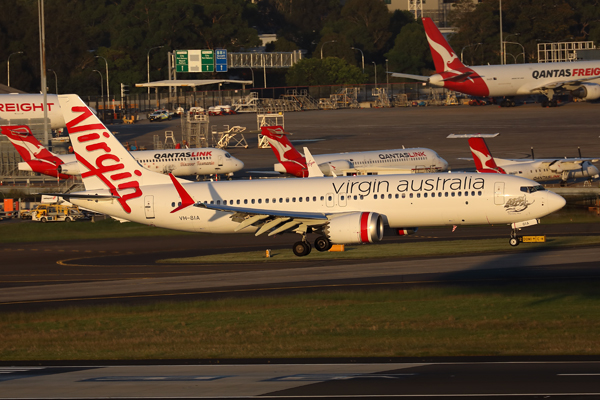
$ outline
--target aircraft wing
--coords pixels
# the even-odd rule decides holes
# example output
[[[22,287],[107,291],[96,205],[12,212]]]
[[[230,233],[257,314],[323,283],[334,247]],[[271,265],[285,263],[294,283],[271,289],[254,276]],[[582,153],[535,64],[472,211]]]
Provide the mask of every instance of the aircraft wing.
[[[472,71],[467,71],[462,73],[444,78],[442,81],[461,82],[462,82],[466,81],[469,77],[471,75],[476,72]]]
[[[392,77],[405,78],[410,79],[423,81],[428,82],[430,77],[426,76],[422,76],[409,74],[399,73],[394,73],[390,72],[390,73]]]
[[[598,79],[600,79],[600,74],[595,76],[575,79],[556,82],[554,82],[547,84],[542,84],[531,89],[533,90],[554,89],[564,86],[578,85],[583,82]]]
[[[255,235],[255,237],[267,232],[269,236],[288,231],[299,233],[307,232],[308,227],[326,225],[329,221],[328,215],[322,213],[300,212],[273,210],[255,209],[243,207],[197,203],[193,206],[207,209],[231,213],[232,220],[240,223],[235,230],[236,232],[252,225],[260,227]]]
[[[563,159],[549,160],[544,160],[542,163],[549,169],[553,171],[560,172],[564,171],[577,170],[581,169],[581,164],[586,161],[593,162],[598,162],[600,159],[588,158],[567,158]]]

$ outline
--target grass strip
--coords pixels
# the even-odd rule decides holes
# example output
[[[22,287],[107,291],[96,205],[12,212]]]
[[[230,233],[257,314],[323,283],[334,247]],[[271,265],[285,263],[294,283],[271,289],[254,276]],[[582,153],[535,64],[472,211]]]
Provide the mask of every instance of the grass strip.
[[[551,237],[544,243],[523,243],[516,247],[511,247],[506,238],[498,239],[464,240],[420,242],[411,242],[346,246],[346,252],[319,252],[314,250],[307,256],[300,258],[296,257],[290,249],[272,250],[270,258],[266,258],[265,251],[237,252],[200,256],[195,257],[166,259],[157,261],[158,263],[177,264],[183,264],[269,262],[321,260],[358,259],[396,258],[428,256],[452,256],[493,252],[517,253],[535,250],[600,244],[600,236],[576,236],[571,237]]]
[[[600,355],[600,297],[596,282],[563,282],[534,284],[528,283],[479,287],[432,287],[391,290],[337,292],[155,304],[142,306],[107,306],[57,309],[27,313],[0,313],[0,360],[15,360],[140,359],[335,357],[468,356],[473,355]]]

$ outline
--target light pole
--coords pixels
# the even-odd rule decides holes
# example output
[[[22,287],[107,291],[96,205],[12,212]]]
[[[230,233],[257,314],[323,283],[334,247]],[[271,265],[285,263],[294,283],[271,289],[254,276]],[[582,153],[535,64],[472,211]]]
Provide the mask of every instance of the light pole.
[[[156,49],[162,48],[165,46],[157,46],[149,49],[147,53],[147,81],[149,84],[150,80],[149,63],[149,55],[151,50]],[[148,100],[149,102],[150,92],[150,88],[148,85]]]
[[[377,69],[376,64],[373,60],[372,64],[374,65],[374,72],[375,70],[374,76],[375,88],[377,88]]]
[[[362,50],[358,48],[352,47],[351,48],[351,49],[360,51],[362,60],[362,68],[364,74],[364,54]]]
[[[252,76],[252,86],[254,89],[254,73],[252,68],[249,68],[251,72]]]
[[[388,59],[385,60],[386,64],[386,87],[388,91],[389,89],[389,82],[388,65]]]
[[[333,41],[328,41],[323,43],[321,47],[321,59],[323,59],[323,48],[324,44],[329,43],[334,43],[337,41],[335,40],[331,40]]]
[[[461,63],[463,63],[464,65],[463,56],[464,50],[469,47],[474,46],[478,46],[482,44],[480,43],[477,43],[473,44],[469,44],[463,47],[461,51]]]
[[[521,44],[517,42],[509,42],[505,41],[504,44],[504,51],[506,56],[506,44],[516,44],[520,46],[521,46],[522,50],[523,57],[523,61],[525,64],[525,53],[524,46]],[[516,56],[515,58],[515,64],[516,62]]]
[[[12,55],[19,54],[23,54],[23,52],[21,51],[13,53],[12,53],[8,56],[7,67],[7,86],[11,87],[10,86],[10,58]]]
[[[49,69],[46,71],[53,72],[55,76],[55,93],[58,94],[57,77],[57,75],[55,71],[51,69]]]
[[[110,101],[109,83],[108,66],[107,60],[104,57],[96,55],[95,58],[101,58],[105,61],[106,67],[107,83],[106,81],[107,93],[107,97],[109,100]]]
[[[499,0],[499,13],[500,41],[500,52],[501,64],[504,64],[503,59],[504,61],[503,48],[503,39],[502,18],[502,0]]]
[[[101,95],[102,99],[104,97],[103,92],[103,77],[100,71],[96,70],[93,70],[93,72],[95,72],[99,73],[101,80]]]
[[[504,55],[506,51],[506,43],[509,43],[503,40],[502,43],[503,47],[502,51],[503,55],[503,64],[506,64],[506,56]],[[520,33],[517,33],[513,34],[509,34],[504,38],[507,38],[511,36],[516,36],[520,35]],[[513,42],[509,42],[511,43]]]

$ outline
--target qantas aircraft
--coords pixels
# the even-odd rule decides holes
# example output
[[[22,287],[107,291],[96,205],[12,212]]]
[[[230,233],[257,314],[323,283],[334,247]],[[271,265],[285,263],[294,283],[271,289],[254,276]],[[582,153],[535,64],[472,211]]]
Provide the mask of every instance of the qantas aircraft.
[[[137,162],[146,169],[165,174],[172,174],[176,176],[222,174],[229,174],[241,170],[244,166],[243,162],[233,157],[226,151],[214,148],[194,148],[192,149],[175,149],[136,151],[132,153]],[[9,139],[24,161],[18,164],[18,169],[24,171],[31,171],[63,179],[76,175],[81,175],[79,165],[76,160],[75,154],[58,155],[50,152],[35,138],[28,126],[21,125],[17,126],[1,126],[1,132]]]
[[[473,137],[468,140],[475,163],[478,172],[487,173],[494,173],[509,174],[519,176],[539,182],[558,180],[565,182],[570,178],[574,179],[579,178],[597,179],[600,175],[598,168],[591,163],[598,162],[600,159],[586,158],[563,158],[524,160],[506,159],[501,159],[493,157],[486,144],[485,140],[480,137]]]
[[[518,64],[504,65],[490,65],[467,67],[459,59],[430,18],[423,18],[423,23],[437,74],[428,77],[401,73],[392,73],[392,77],[401,77],[425,81],[433,85],[475,96],[490,97],[512,97],[521,95],[542,94],[549,99],[541,103],[543,107],[553,107],[557,105],[554,94],[570,93],[574,97],[586,100],[594,100],[600,98],[600,61],[590,61]],[[514,106],[514,100],[507,99],[502,102],[500,106]]]
[[[302,239],[294,244],[293,251],[298,256],[308,255],[312,247],[307,237],[310,233],[318,235],[314,243],[316,250],[325,251],[333,244],[371,243],[382,240],[385,225],[403,234],[407,228],[418,226],[476,224],[508,224],[512,225],[511,244],[518,245],[517,229],[538,223],[538,219],[563,207],[566,200],[532,181],[514,176],[467,173],[439,173],[410,175],[356,176],[331,178],[258,180],[209,182],[191,182],[143,169],[77,95],[60,95],[61,106],[81,170],[86,191],[61,195],[71,202],[84,208],[134,222],[177,230],[212,233],[246,233],[275,235],[286,232],[298,233]]]
[[[341,175],[392,174],[405,173],[445,171],[449,164],[433,150],[425,148],[402,149],[384,150],[331,154],[312,155],[315,161],[324,175],[328,176]],[[298,177],[305,177],[309,176],[305,157],[296,150],[287,137],[288,133],[280,126],[263,126],[260,133],[266,137],[280,163],[274,165],[274,170],[281,173],[288,173]]]

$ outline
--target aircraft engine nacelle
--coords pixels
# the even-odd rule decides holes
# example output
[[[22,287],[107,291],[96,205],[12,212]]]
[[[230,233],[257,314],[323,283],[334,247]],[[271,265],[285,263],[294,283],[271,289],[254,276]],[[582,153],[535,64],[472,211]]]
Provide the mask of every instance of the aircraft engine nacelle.
[[[65,163],[58,166],[58,172],[65,175],[80,175],[80,173],[79,166],[77,161],[72,161],[74,162]]]
[[[322,171],[324,175],[329,176],[333,176],[333,174],[338,175],[342,175],[344,170],[352,169],[353,167],[349,161],[345,160],[335,160],[337,161],[328,162],[320,164],[319,165],[320,170]]]
[[[595,100],[600,98],[600,85],[591,83],[584,83],[578,88],[570,92],[573,97],[580,98],[586,100]]]
[[[371,243],[382,240],[384,227],[381,215],[373,212],[358,212],[333,218],[325,229],[325,234],[333,244]]]

